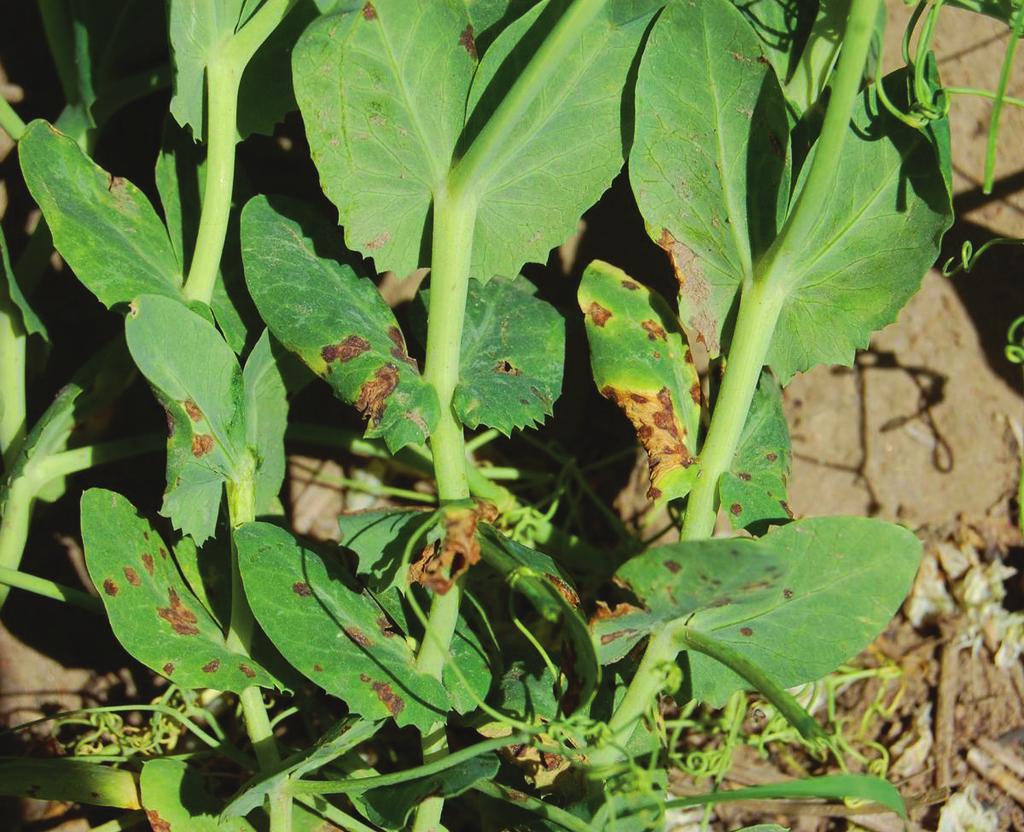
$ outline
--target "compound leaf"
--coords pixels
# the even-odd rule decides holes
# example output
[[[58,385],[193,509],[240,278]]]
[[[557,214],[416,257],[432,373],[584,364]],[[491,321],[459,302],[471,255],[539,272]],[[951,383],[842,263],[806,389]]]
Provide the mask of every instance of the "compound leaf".
[[[353,712],[374,720],[393,717],[399,726],[413,725],[424,731],[443,718],[449,702],[441,683],[416,669],[414,654],[377,602],[369,595],[353,587],[352,580],[336,557],[329,557],[299,544],[290,533],[272,524],[255,522],[243,526],[234,534],[245,592],[257,620],[284,657],[299,671],[329,693],[345,701]]]
[[[919,563],[921,544],[910,532],[897,526],[866,518],[830,517],[799,520],[774,530],[759,540],[734,538],[683,542],[653,549],[628,561],[617,571],[615,580],[634,594],[640,605],[620,604],[613,609],[601,608],[591,623],[604,663],[620,660],[640,638],[685,618],[686,627],[716,640],[758,667],[782,688],[817,680],[866,647],[889,622],[909,590]],[[692,697],[719,706],[733,691],[749,686],[738,675],[705,655],[690,650],[688,657]]]
[[[136,301],[125,325],[130,353],[168,414],[167,488],[161,513],[170,518],[175,527],[201,543],[214,534],[223,483],[236,477],[247,456],[243,374],[233,353],[213,325],[176,300],[146,294]],[[185,343],[189,349],[168,349],[168,344]]]
[[[367,437],[382,437],[393,452],[408,444],[424,442],[439,417],[439,406],[433,389],[424,381],[414,360],[408,355],[405,340],[393,314],[371,281],[360,277],[348,266],[338,261],[343,257],[336,230],[299,202],[275,198],[273,204],[262,195],[248,202],[242,214],[242,245],[247,283],[256,305],[274,336],[313,370],[326,379],[340,399],[354,404],[368,420]]]
[[[214,688],[227,691],[240,691],[248,686],[280,687],[274,677],[251,657],[228,648],[219,625],[186,586],[162,538],[125,497],[110,491],[94,488],[83,493],[81,504],[82,531],[87,569],[105,607],[113,632],[129,654],[146,666],[184,688]]]
[[[601,394],[615,402],[630,419],[649,457],[651,487],[647,497],[658,502],[686,496],[698,475],[695,455],[701,408],[701,386],[685,337],[676,316],[660,296],[630,278],[626,273],[606,263],[596,260],[586,269],[578,291],[579,306],[584,313],[594,379]]]
[[[140,780],[142,803],[151,826],[155,829],[188,829],[197,832],[253,832],[253,827],[243,818],[232,818],[223,822],[219,820],[220,807],[218,801],[206,791],[200,773],[182,761],[156,758],[145,762],[142,768]]]
[[[129,302],[142,293],[159,294],[178,299],[182,273],[166,230],[146,196],[129,181],[106,172],[89,159],[74,141],[43,120],[31,123],[19,143],[19,155],[22,171],[30,191],[41,209],[53,236],[54,245],[82,283],[107,307]]]
[[[733,527],[763,533],[768,523],[785,523],[792,517],[787,502],[787,481],[790,471],[791,451],[788,427],[783,409],[782,391],[774,377],[764,371],[758,384],[731,469],[722,476],[719,483],[720,502],[725,507]]]
[[[553,405],[561,391],[565,348],[565,322],[554,307],[534,296],[524,280],[512,281],[494,277],[486,286],[475,280],[470,281],[461,351],[460,376],[453,398],[453,405],[461,421],[470,428],[492,426],[508,436],[513,430],[537,426],[552,412]]]
[[[469,18],[461,0],[374,0],[351,12],[327,16],[313,23],[300,39],[293,53],[295,88],[312,154],[327,196],[336,204],[348,247],[374,259],[378,271],[392,270],[403,276],[420,265],[420,254],[434,191],[446,177],[463,124],[467,95],[476,63]]]
[[[919,287],[924,274],[938,256],[942,236],[953,220],[950,196],[942,166],[938,163],[933,142],[944,144],[948,133],[948,121],[933,122],[925,132],[908,127],[889,113],[867,92],[857,100],[833,187],[829,190],[816,223],[791,274],[786,276],[788,300],[782,311],[767,362],[785,385],[794,374],[820,363],[851,365],[856,349],[866,347],[872,333],[895,320],[899,311]],[[904,106],[906,73],[901,71],[883,80],[897,107]],[[795,189],[799,192],[813,157],[813,149]]]
[[[784,96],[762,44],[744,16],[729,0],[681,0],[668,5],[653,28],[640,65],[636,89],[636,136],[629,164],[631,184],[650,236],[669,253],[680,287],[680,318],[707,346],[712,358],[720,352],[723,327],[741,282],[752,275],[753,263],[773,240],[789,200],[789,134]]]
[[[284,479],[286,467],[284,437],[287,426],[288,404],[285,383],[272,343],[269,331],[265,329],[246,361],[242,374],[245,393],[245,405],[247,444],[256,454],[256,513],[261,514],[271,511],[276,502]]]

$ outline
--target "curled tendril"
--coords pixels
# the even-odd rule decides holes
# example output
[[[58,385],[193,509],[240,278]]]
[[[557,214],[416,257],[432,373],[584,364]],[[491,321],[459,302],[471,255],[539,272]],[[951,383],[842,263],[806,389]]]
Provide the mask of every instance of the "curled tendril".
[[[1008,361],[1015,364],[1024,364],[1024,315],[1013,321],[1007,333],[1007,344],[1005,348],[1005,355]]]
[[[961,273],[970,273],[976,265],[979,258],[990,248],[1002,245],[1017,245],[1024,244],[1024,238],[1004,238],[1000,237],[988,241],[975,251],[971,241],[967,240],[962,244],[959,261],[954,257],[949,258],[943,266],[942,273],[945,277],[951,277]]]

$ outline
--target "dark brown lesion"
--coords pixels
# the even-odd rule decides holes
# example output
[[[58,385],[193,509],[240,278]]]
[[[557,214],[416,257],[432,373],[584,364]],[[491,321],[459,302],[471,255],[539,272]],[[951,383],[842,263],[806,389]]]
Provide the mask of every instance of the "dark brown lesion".
[[[394,345],[390,352],[392,357],[409,365],[418,371],[418,362],[408,354],[407,346],[404,336],[398,327],[393,326],[388,329],[387,335]]]
[[[193,400],[190,398],[184,401],[183,405],[190,419],[194,422],[198,422],[203,418],[203,414],[201,410]]]
[[[613,316],[612,312],[595,301],[593,301],[587,308],[586,313],[595,326],[600,327],[604,327],[609,319]]]
[[[365,20],[370,21],[376,20],[378,16],[375,8],[372,2],[366,2],[362,9],[362,16]]]
[[[392,716],[396,716],[405,708],[405,702],[392,688],[388,683],[381,681],[373,681],[371,687],[377,696],[387,709]]]
[[[169,606],[157,609],[159,617],[168,622],[174,632],[180,635],[196,635],[200,632],[197,626],[197,616],[181,602],[180,598],[174,588],[168,588]]]
[[[214,447],[214,440],[212,436],[208,434],[195,434],[192,439],[192,453],[195,458],[200,458],[205,455],[211,453]]]
[[[417,582],[439,594],[446,594],[462,574],[481,560],[481,551],[477,533],[477,526],[480,515],[480,509],[450,509],[445,516],[445,534],[442,541],[424,548],[419,559],[410,565],[408,576],[410,582]]]
[[[399,384],[398,368],[391,363],[378,368],[372,379],[363,383],[360,389],[358,397],[355,403],[357,410],[376,427],[380,424],[390,396]]]
[[[478,60],[478,54],[474,34],[474,30],[472,24],[468,24],[459,36],[459,45],[463,47],[473,60]]]
[[[321,350],[321,356],[324,361],[329,364],[335,361],[343,363],[350,361],[370,350],[371,346],[368,340],[358,335],[350,335],[337,344],[325,346]]]
[[[495,372],[505,375],[512,376],[519,376],[522,374],[521,370],[516,367],[507,360],[499,360],[495,367]]]
[[[665,329],[654,320],[644,320],[641,325],[650,341],[660,340],[667,341],[667,334]]]

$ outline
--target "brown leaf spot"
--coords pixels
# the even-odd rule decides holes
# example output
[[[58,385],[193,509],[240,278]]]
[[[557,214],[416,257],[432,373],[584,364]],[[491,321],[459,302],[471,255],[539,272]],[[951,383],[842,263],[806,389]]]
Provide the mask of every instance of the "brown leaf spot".
[[[161,818],[155,810],[146,810],[146,816],[151,828],[152,832],[173,832],[169,822]]]
[[[519,376],[522,374],[520,370],[513,365],[507,360],[500,360],[495,367],[495,372],[506,375],[513,376]]]
[[[360,629],[354,626],[350,626],[343,629],[347,636],[348,635],[350,639],[362,647],[367,648],[374,646],[372,640]]]
[[[794,596],[794,591],[786,587],[783,591],[783,595],[786,600],[791,600]]]
[[[372,685],[372,689],[387,709],[393,716],[397,716],[405,707],[404,700],[397,694],[393,690],[389,684],[381,681],[375,681]]]
[[[158,547],[158,550],[160,555],[163,559],[167,559],[168,555],[167,550],[163,547]]]
[[[370,350],[370,343],[365,339],[357,335],[350,335],[338,344],[325,346],[321,351],[321,357],[328,364],[334,361],[347,362]]]
[[[378,16],[375,8],[371,2],[367,2],[362,9],[362,16],[365,20],[370,21],[376,20]]]
[[[369,675],[365,673],[361,673],[360,676],[361,681],[365,683],[369,683],[370,681],[370,677]]]
[[[468,24],[459,37],[459,43],[467,52],[473,60],[477,60],[478,56],[477,48],[475,43],[474,30],[472,25]]]
[[[198,635],[197,616],[189,609],[183,605],[175,589],[169,587],[169,606],[157,610],[159,617],[167,621],[176,634],[183,635]]]
[[[616,402],[634,426],[638,436],[648,455],[650,472],[651,487],[648,492],[648,499],[657,500],[661,492],[655,485],[672,470],[689,467],[694,459],[684,443],[686,431],[675,412],[670,392],[667,387],[660,388],[654,400],[640,393],[621,391],[606,385],[601,391],[602,395]]]
[[[742,627],[740,630],[741,635],[748,637],[753,635],[753,629],[749,627]]]
[[[718,321],[712,314],[708,305],[712,295],[711,288],[698,257],[694,251],[676,239],[667,228],[663,228],[657,244],[668,253],[680,290],[682,305],[689,311],[689,323],[697,332],[697,336],[708,348],[712,355],[717,355],[720,351],[720,344],[717,337]]]
[[[319,663],[315,663],[313,667],[314,671],[317,672],[322,672],[323,670],[323,666]]]
[[[612,316],[612,312],[594,301],[589,306],[587,310],[587,314],[595,325],[599,327],[604,327],[607,322]]]
[[[397,367],[390,363],[379,368],[372,379],[363,383],[360,389],[355,405],[362,415],[366,418],[375,426],[379,425],[386,407],[388,398],[398,385],[399,380]]]
[[[212,436],[207,434],[198,434],[193,436],[192,441],[192,453],[194,457],[199,458],[211,452],[214,446],[214,440]]]
[[[154,572],[154,559],[151,553],[142,553],[142,560],[144,567],[148,574],[152,576]]]
[[[394,346],[390,352],[392,357],[409,365],[418,370],[418,365],[415,359],[409,356],[405,340],[401,330],[397,327],[393,326],[389,328],[387,333]],[[424,433],[428,432],[424,429]]]
[[[620,602],[616,604],[614,608],[610,608],[606,602],[598,600],[595,611],[590,620],[590,624],[593,625],[600,621],[621,617],[634,612],[642,612],[641,608],[627,602]]]
[[[726,606],[732,603],[732,599],[726,596],[722,596],[715,599],[711,602],[709,606],[713,608],[717,608],[721,607]]]
[[[417,582],[439,594],[446,594],[462,574],[479,561],[481,556],[480,545],[476,535],[480,509],[454,509],[447,512],[444,519],[445,535],[440,545],[426,547],[418,560],[410,565],[408,576],[410,582]]]
[[[650,341],[662,340],[663,341],[667,340],[667,335],[665,329],[654,320],[644,320],[641,325],[648,335]]]
[[[201,668],[204,673],[213,673],[219,670],[220,664],[220,659],[214,659],[205,664]]]
[[[636,291],[642,288],[639,283],[629,279],[625,279],[621,281],[621,285],[626,289],[630,291]]]
[[[579,607],[581,602],[579,596],[573,588],[565,581],[556,575],[550,573],[545,576],[553,584],[560,594],[572,607]]]
[[[638,632],[636,629],[629,628],[604,634],[600,638],[600,642],[602,645],[606,645],[620,639],[634,635]]]
[[[732,58],[738,62],[749,63],[751,62],[751,59],[745,55],[739,52],[730,49],[729,53]]]
[[[743,481],[748,482],[752,480],[752,475],[748,472],[738,472],[737,475],[739,479]]]
[[[141,580],[136,570],[129,566],[125,566],[123,570],[125,577],[130,584],[137,587],[141,585]]]
[[[702,390],[699,380],[698,382],[694,382],[689,391],[690,396],[693,402],[699,406],[702,402]]]
[[[125,187],[126,181],[123,177],[109,174],[108,192],[122,191]]]
[[[739,516],[743,511],[742,505],[738,503],[733,503],[730,507],[730,513],[735,516]]]
[[[109,596],[113,597],[118,594],[119,588],[115,581],[109,577],[108,579],[104,580],[103,585],[104,592]]]
[[[377,618],[376,623],[381,634],[386,638],[392,638],[397,634],[390,620],[386,616],[382,615]]]
[[[664,566],[670,573],[677,574],[682,568],[680,564],[674,561],[670,560],[664,561]]]
[[[293,584],[292,589],[295,594],[303,597],[307,597],[311,595],[312,591],[310,587],[306,582],[298,581]]]
[[[197,422],[203,418],[203,414],[201,410],[192,399],[186,399],[183,403],[184,408],[192,421]]]
[[[239,669],[247,678],[252,679],[256,677],[256,671],[251,667],[243,663],[239,663]]]
[[[774,462],[778,459],[778,455],[774,452],[769,452],[764,455],[767,462]]]
[[[168,438],[173,437],[175,430],[175,424],[173,415],[170,410],[164,409],[165,414],[167,434]]]
[[[163,670],[164,674],[170,676],[173,672],[176,666],[172,662],[168,662],[163,665]]]
[[[391,238],[391,234],[386,231],[364,244],[366,249],[372,251],[377,250],[387,245]]]

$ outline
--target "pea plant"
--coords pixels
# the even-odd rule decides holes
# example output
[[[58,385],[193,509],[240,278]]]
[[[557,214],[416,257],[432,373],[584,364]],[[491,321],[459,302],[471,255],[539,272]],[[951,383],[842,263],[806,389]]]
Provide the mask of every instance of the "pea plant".
[[[12,587],[100,612],[127,653],[165,681],[155,703],[114,705],[58,716],[65,728],[86,725],[64,757],[0,759],[0,791],[109,808],[102,829],[217,830],[659,829],[671,808],[757,798],[840,798],[873,801],[906,816],[900,794],[883,779],[848,767],[837,741],[788,690],[823,677],[864,649],[887,625],[911,587],[922,548],[910,530],[864,517],[793,518],[785,499],[791,452],[780,391],[793,376],[819,364],[847,364],[915,293],[953,219],[946,101],[929,47],[940,3],[921,3],[910,29],[923,26],[902,70],[878,78],[881,0],[799,4],[718,0],[170,0],[163,4],[40,2],[68,106],[57,121],[23,123],[6,103],[0,114],[43,222],[14,266],[3,251],[0,603]],[[562,391],[568,339],[585,334],[595,388],[622,410],[649,462],[649,504],[672,520],[674,542],[654,546],[616,519],[621,539],[595,537],[567,519],[556,496],[481,463],[486,446],[538,441]],[[663,715],[668,702],[721,706],[754,689],[798,732],[810,753],[842,773],[676,799],[667,793],[673,749]],[[520,271],[563,243],[624,167],[645,227],[677,276],[677,297],[662,296],[645,277],[598,260],[585,267],[574,308],[558,308]],[[334,446],[434,484],[427,490],[390,488],[387,506],[339,516],[340,544],[294,535],[282,499],[286,439]],[[26,365],[50,336],[30,301],[47,262],[50,239],[76,277],[124,326],[27,428]],[[73,491],[71,474],[108,462],[157,465],[165,447],[166,486],[159,506],[99,487],[81,493],[81,533],[93,594],[32,575],[31,553],[22,567],[34,506]],[[297,107],[326,202],[253,192],[235,176],[237,143],[273,127]],[[97,137],[119,107],[171,85],[173,95],[154,176],[159,201],[91,160]],[[166,414],[166,436],[108,436],[100,419],[141,376]],[[318,378],[366,420],[365,434],[289,419],[289,408]],[[400,315],[383,299],[375,277],[430,267],[427,284]],[[168,39],[172,68],[138,67],[143,44]],[[974,8],[1021,30],[1019,7],[1003,2]],[[152,716],[143,736],[123,730],[125,711]],[[697,373],[698,347],[712,371]]]

